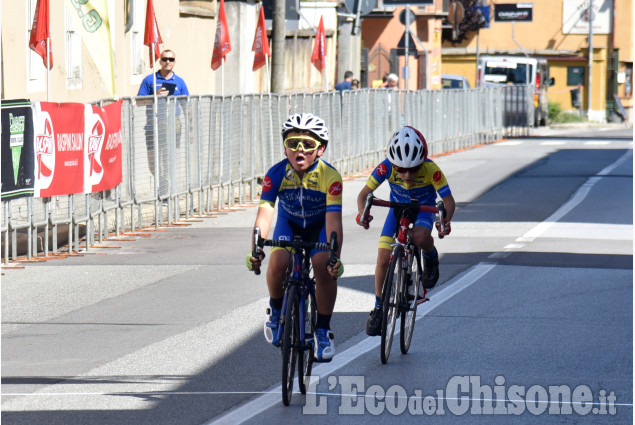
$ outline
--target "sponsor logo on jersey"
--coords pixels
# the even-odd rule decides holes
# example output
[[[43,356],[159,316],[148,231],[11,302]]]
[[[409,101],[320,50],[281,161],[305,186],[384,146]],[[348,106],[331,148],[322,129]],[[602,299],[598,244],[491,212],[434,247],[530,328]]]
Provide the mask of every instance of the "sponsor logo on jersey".
[[[266,176],[263,182],[263,191],[266,192],[267,192],[273,188],[273,183],[270,177],[268,176]]]
[[[329,190],[329,194],[332,196],[339,196],[342,192],[342,183],[340,182],[335,182],[330,186]]]
[[[385,176],[387,173],[387,169],[386,165],[382,163],[377,167],[377,171],[380,176]]]
[[[440,171],[436,171],[433,176],[433,180],[436,182],[437,182],[441,181],[442,177],[442,173]]]

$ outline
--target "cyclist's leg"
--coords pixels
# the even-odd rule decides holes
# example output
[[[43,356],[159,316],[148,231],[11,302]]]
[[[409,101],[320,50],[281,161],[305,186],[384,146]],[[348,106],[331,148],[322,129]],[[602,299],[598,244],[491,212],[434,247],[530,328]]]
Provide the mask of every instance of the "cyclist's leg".
[[[387,237],[381,236],[379,244],[375,274],[375,293],[376,297],[380,298],[382,293],[382,287],[389,266],[390,256],[392,249],[391,245],[395,240],[391,237]]]
[[[333,312],[337,294],[337,281],[332,279],[327,270],[327,265],[330,258],[330,253],[326,251],[315,250],[311,251],[313,270],[316,282],[316,287],[317,319],[315,335],[314,356],[318,361],[330,361],[333,357],[335,353],[335,345],[333,341],[334,337],[330,329],[330,320]],[[319,234],[319,242],[326,243],[326,231],[323,227]]]
[[[283,285],[282,285],[290,258],[289,252],[285,249],[273,247],[269,257],[269,263],[267,271],[267,284],[270,296],[270,313],[264,325],[264,332],[266,340],[274,345],[278,345],[278,330],[284,295]],[[273,239],[289,238],[290,230],[285,220],[279,220],[276,224]]]
[[[327,270],[328,261],[330,256],[328,252],[324,251],[320,251],[315,253],[312,257],[313,268],[316,281],[316,298],[318,314],[325,315],[332,315],[337,295],[337,281],[332,279]]]
[[[412,233],[413,242],[422,250],[424,262],[424,284],[427,289],[434,287],[439,278],[439,267],[438,254],[434,244],[434,240],[431,233],[435,217],[435,214],[431,213],[420,212],[417,218],[415,226]]]
[[[375,303],[374,307],[371,311],[366,326],[366,333],[370,336],[377,336],[381,334],[382,308],[382,302],[381,298],[383,285],[389,265],[392,248],[391,244],[395,242],[393,237],[396,220],[391,208],[389,212],[381,234],[378,247],[378,251],[375,275]]]
[[[388,214],[381,233],[378,248],[378,253],[375,274],[375,293],[377,298],[381,297],[383,283],[388,269],[390,258],[390,254],[392,250],[392,245],[395,241],[393,237],[396,226],[396,220],[392,207]]]
[[[284,295],[283,287],[282,283],[284,279],[289,261],[289,253],[286,249],[278,248],[272,248],[269,258],[269,263],[267,271],[267,283],[270,296],[272,300],[278,299],[281,301]]]

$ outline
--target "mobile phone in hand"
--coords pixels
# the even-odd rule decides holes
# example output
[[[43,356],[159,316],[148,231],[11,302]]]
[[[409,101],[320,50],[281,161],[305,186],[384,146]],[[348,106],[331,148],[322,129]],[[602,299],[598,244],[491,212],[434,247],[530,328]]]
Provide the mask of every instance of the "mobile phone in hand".
[[[175,91],[176,87],[176,84],[167,82],[164,82],[161,87],[167,90],[168,90],[168,95],[173,95]]]

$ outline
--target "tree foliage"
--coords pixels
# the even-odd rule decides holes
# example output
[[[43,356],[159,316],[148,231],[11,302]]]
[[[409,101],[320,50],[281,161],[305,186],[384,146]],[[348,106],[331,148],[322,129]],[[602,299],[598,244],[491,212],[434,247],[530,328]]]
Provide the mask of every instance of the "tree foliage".
[[[463,20],[458,24],[457,39],[453,41],[452,34],[452,28],[444,28],[442,34],[442,40],[451,42],[454,44],[460,44],[470,36],[469,32],[477,30],[484,27],[486,23],[485,19],[482,15],[480,9],[475,8],[474,6],[485,4],[482,0],[455,0],[463,5],[464,11],[464,15]],[[444,26],[451,25],[446,17],[443,21]]]

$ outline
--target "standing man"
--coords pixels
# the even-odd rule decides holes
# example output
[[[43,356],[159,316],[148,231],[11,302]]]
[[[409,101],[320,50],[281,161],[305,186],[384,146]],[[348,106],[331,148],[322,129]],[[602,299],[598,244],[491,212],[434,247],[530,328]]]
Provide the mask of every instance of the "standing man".
[[[158,132],[155,139],[152,100],[148,100],[146,113],[147,121],[145,128],[146,142],[149,168],[156,181],[155,168],[155,146],[158,150],[160,168],[159,173],[159,197],[164,199],[170,194],[168,178],[168,150],[170,138],[168,132],[170,120],[168,113],[167,95],[179,96],[190,95],[185,81],[174,73],[173,69],[175,65],[175,53],[170,50],[164,50],[160,56],[160,62],[161,68],[156,73],[156,77],[151,74],[145,77],[140,86],[137,96],[153,96],[156,89],[157,97],[157,110]],[[181,108],[179,104],[187,101],[184,99],[179,99],[176,104],[174,119],[176,142],[176,147],[180,147],[181,126]],[[156,86],[153,85],[156,78]]]
[[[342,91],[347,90],[351,90],[351,86],[353,79],[353,72],[351,71],[346,71],[344,75],[344,81],[341,82],[335,85],[335,89],[341,92]]]
[[[173,69],[175,65],[175,53],[172,51],[167,49],[162,52],[159,60],[161,66],[160,70],[156,72],[156,87],[158,95],[168,95],[168,94],[177,96],[182,95],[189,95],[188,89],[184,80],[173,72]],[[154,94],[153,87],[153,76],[150,74],[144,78],[139,89],[138,96],[146,96]],[[169,84],[167,86],[163,86],[164,82]],[[175,85],[173,91],[171,85],[171,84]]]

